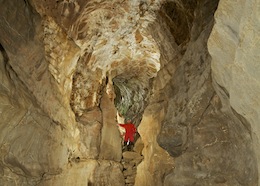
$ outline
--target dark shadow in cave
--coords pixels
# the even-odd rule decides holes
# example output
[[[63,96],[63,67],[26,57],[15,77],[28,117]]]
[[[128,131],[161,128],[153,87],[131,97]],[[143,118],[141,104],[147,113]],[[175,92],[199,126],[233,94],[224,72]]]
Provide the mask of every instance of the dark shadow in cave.
[[[9,61],[9,58],[4,48],[0,42],[0,50],[3,56],[3,57],[5,64]]]
[[[122,115],[125,119],[126,120],[131,120],[135,123],[136,127],[140,124],[145,107],[146,108],[148,101],[149,97],[149,93],[148,84],[141,79],[137,77],[135,77],[128,79],[118,76],[113,79],[114,88],[116,96],[116,97],[114,101],[116,107],[120,115]]]

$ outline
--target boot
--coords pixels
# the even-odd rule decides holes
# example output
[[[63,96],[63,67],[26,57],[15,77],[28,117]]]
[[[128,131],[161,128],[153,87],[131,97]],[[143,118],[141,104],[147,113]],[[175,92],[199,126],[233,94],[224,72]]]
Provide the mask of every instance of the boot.
[[[123,153],[124,152],[128,150],[127,142],[124,142],[124,144],[122,148]]]

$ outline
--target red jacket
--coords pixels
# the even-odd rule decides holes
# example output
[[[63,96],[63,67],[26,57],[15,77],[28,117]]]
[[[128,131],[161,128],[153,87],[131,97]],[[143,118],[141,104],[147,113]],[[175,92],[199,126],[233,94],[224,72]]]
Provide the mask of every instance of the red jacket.
[[[128,124],[119,124],[120,126],[125,128],[126,133],[125,134],[124,140],[126,143],[129,139],[131,142],[134,142],[134,136],[136,132],[136,128],[134,124],[130,123],[126,123]]]

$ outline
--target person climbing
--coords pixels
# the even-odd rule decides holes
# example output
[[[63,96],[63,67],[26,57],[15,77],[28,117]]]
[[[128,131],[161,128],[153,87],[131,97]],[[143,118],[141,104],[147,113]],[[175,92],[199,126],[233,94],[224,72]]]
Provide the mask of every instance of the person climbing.
[[[134,142],[134,137],[136,132],[136,128],[134,124],[130,121],[132,120],[127,120],[127,123],[125,124],[118,124],[119,126],[124,128],[125,129],[124,142],[124,146],[128,146],[127,147],[128,150],[132,150],[132,149]]]

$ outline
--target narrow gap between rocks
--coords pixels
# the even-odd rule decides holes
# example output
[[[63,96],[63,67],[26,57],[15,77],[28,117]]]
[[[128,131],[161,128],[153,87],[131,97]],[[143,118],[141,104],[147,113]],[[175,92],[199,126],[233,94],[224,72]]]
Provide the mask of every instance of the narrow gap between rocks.
[[[115,106],[117,110],[117,119],[118,123],[127,123],[130,119],[137,129],[142,119],[142,115],[147,104],[148,100],[149,93],[148,88],[149,82],[145,81],[142,79],[137,77],[131,78],[125,78],[118,76],[113,79],[114,89],[116,96],[114,102]],[[124,143],[124,141],[122,137],[122,158],[121,162],[123,167],[123,173],[125,180],[125,185],[131,186],[135,184],[135,180],[137,167],[139,163],[143,160],[142,152],[143,146],[142,140],[137,131],[135,134],[134,142],[133,146],[129,148]],[[125,131],[123,127],[119,127],[120,132],[123,137]]]

